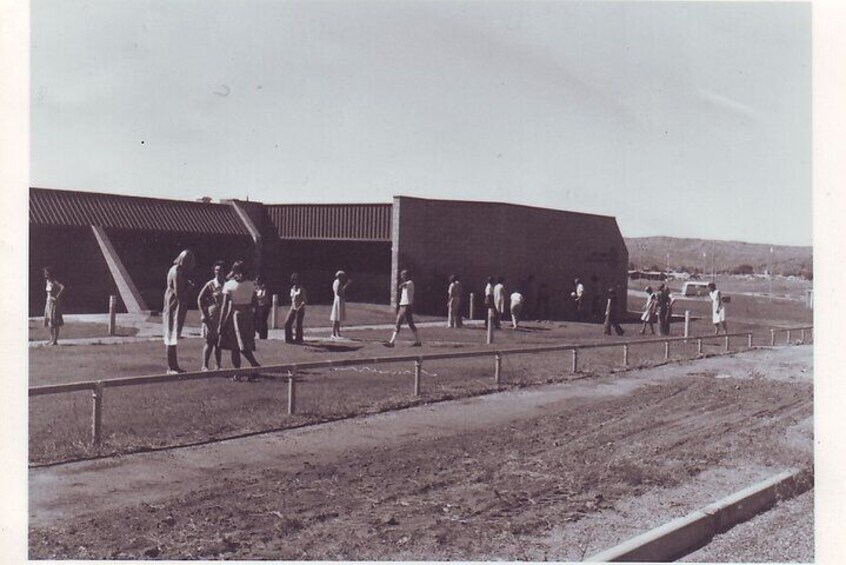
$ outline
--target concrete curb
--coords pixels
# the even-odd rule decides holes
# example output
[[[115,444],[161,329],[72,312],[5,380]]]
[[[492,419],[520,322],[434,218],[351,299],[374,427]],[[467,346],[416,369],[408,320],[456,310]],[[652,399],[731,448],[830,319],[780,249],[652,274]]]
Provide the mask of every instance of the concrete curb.
[[[714,536],[772,507],[776,502],[793,497],[813,487],[813,472],[809,470],[784,472],[733,494],[721,500],[631,539],[618,545],[587,558],[586,562],[670,562],[706,545]]]

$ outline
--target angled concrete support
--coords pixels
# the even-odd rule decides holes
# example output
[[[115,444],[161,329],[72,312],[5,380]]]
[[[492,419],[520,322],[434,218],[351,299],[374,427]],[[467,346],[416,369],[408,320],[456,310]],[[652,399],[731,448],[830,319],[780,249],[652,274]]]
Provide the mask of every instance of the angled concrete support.
[[[229,200],[227,201],[221,201],[231,205],[242,222],[247,229],[255,244],[255,260],[254,273],[255,277],[261,277],[262,258],[263,253],[261,232],[254,222],[247,211],[241,203],[235,200]]]
[[[92,226],[93,232],[123,301],[129,313],[143,313],[148,311],[146,304],[128,272],[114,248],[104,229],[99,226]]]

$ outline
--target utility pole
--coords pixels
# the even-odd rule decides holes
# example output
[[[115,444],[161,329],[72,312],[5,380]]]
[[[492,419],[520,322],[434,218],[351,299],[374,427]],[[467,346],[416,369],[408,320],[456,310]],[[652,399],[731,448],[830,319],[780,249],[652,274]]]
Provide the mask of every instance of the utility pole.
[[[773,256],[774,251],[772,245],[770,248],[770,255],[768,271],[769,275],[769,301],[772,302],[773,300],[773,289],[772,285],[773,273],[773,269],[774,265]]]

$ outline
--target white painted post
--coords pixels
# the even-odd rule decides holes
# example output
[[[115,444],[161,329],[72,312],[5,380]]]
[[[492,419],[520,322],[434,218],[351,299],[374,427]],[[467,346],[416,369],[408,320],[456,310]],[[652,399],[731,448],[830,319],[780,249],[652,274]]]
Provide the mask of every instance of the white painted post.
[[[571,372],[573,373],[577,373],[578,371],[578,349],[574,348],[572,351],[572,367]]]
[[[295,389],[296,375],[297,372],[296,369],[289,371],[288,382],[288,402],[287,409],[289,415],[294,415],[296,408],[296,387]]]
[[[806,335],[805,332],[805,328],[801,329],[801,343],[804,344],[805,342]]]
[[[771,346],[774,346],[775,344],[775,330],[773,329],[771,329]]]
[[[786,332],[786,344],[789,345],[791,344],[791,330],[788,329]]]
[[[494,340],[493,336],[494,332],[494,312],[493,308],[487,308],[487,329],[486,342],[488,345],[492,344]]]
[[[116,335],[116,307],[117,297],[114,295],[109,295],[109,311],[108,334],[110,336]]]
[[[102,438],[102,418],[103,406],[104,386],[102,381],[98,381],[95,385],[92,395],[92,441],[94,446],[98,448],[101,444]]]
[[[621,347],[623,347],[623,366],[626,367],[628,366],[628,357],[629,351],[628,346],[629,345],[625,344]]]
[[[273,294],[272,297],[271,323],[271,329],[278,329],[278,306],[279,298],[278,294]]]
[[[700,356],[703,352],[703,341],[700,337],[698,340],[697,338],[697,352]]]
[[[753,344],[753,336],[751,332],[750,331],[747,335],[748,344],[748,348],[752,348]]]
[[[471,292],[470,294],[469,303],[469,319],[472,319],[471,320],[475,319],[475,310],[476,294]]]
[[[690,312],[689,310],[685,310],[684,321],[684,338],[688,338],[690,334]]]
[[[668,339],[665,343],[664,359],[669,361],[670,357],[670,343]]]
[[[728,334],[726,334],[725,337],[725,350],[727,353],[730,349],[730,338]]]
[[[501,377],[502,355],[498,351],[495,355],[495,373],[494,378],[497,385],[501,384]]]
[[[420,396],[421,382],[422,358],[418,358],[418,359],[414,361],[414,384],[413,393],[415,397]]]

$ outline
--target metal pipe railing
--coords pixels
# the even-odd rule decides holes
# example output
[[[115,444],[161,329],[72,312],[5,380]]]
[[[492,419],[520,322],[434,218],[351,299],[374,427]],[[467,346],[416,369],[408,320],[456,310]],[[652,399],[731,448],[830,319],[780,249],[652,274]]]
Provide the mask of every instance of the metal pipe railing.
[[[336,368],[354,366],[412,362],[414,375],[413,394],[419,397],[422,383],[422,366],[425,362],[494,356],[494,380],[497,385],[502,383],[502,362],[505,356],[566,351],[572,351],[571,373],[578,373],[579,352],[583,350],[613,347],[622,347],[623,356],[622,363],[625,368],[629,365],[629,347],[636,345],[664,344],[664,359],[669,360],[670,342],[697,340],[697,354],[701,355],[703,342],[709,339],[725,339],[725,352],[730,350],[730,337],[747,337],[747,347],[752,347],[752,332],[729,333],[703,336],[667,337],[619,342],[607,342],[492,349],[449,353],[372,357],[363,357],[263,366],[257,369],[264,373],[288,373],[280,378],[287,379],[288,387],[287,413],[292,415],[296,413],[296,384],[302,380],[296,376],[301,372],[312,369]],[[28,393],[32,397],[83,391],[92,391],[92,443],[100,445],[102,438],[103,402],[105,389],[112,388],[229,377],[252,369],[248,367],[202,372],[190,372],[178,374],[162,374],[45,385],[30,387]],[[775,332],[802,331],[803,343],[806,330],[813,330],[813,325],[799,328],[771,329],[771,345],[775,342]]]

